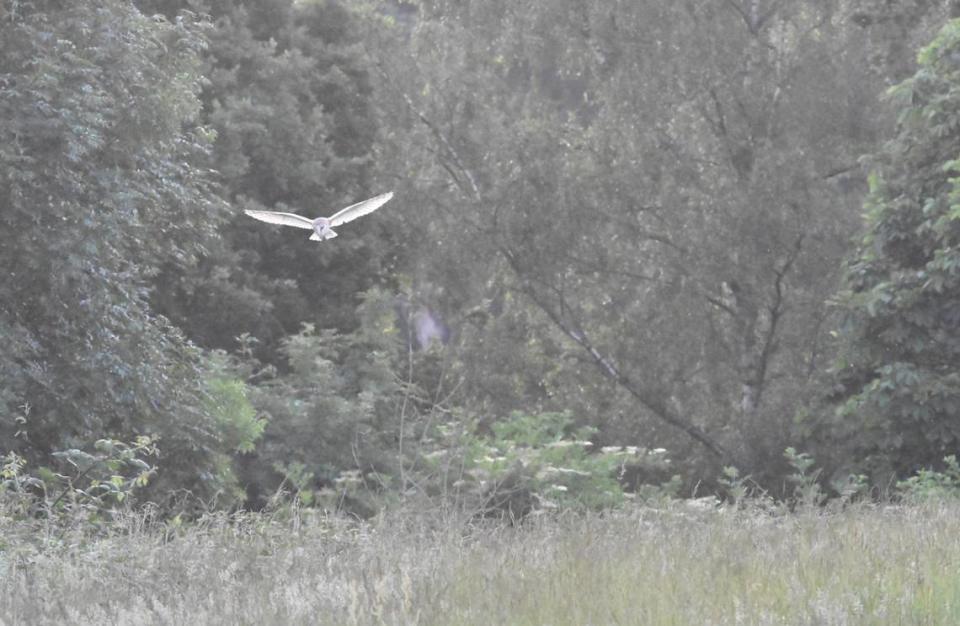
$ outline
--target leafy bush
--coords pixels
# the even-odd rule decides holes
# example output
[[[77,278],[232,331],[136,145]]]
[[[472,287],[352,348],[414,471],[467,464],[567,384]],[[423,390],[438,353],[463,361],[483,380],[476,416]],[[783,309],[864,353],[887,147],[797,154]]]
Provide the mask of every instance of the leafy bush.
[[[889,98],[900,107],[896,135],[871,160],[870,192],[865,201],[867,228],[855,254],[847,262],[844,289],[836,296],[845,317],[838,333],[842,354],[835,367],[837,417],[826,440],[831,448],[844,441],[847,455],[879,485],[934,460],[960,452],[960,335],[956,332],[960,318],[957,297],[960,288],[960,180],[956,146],[960,138],[960,79],[955,60],[960,51],[960,20],[951,20],[919,54],[917,73],[890,89]]]
[[[794,484],[793,496],[796,503],[809,506],[817,506],[823,503],[827,496],[823,491],[819,481],[822,470],[814,468],[815,461],[810,454],[798,452],[792,447],[788,447],[783,454],[794,472],[787,477],[790,482]]]
[[[55,467],[42,466],[34,469],[28,467],[25,459],[14,452],[7,453],[0,468],[0,499],[6,512],[20,519],[40,517],[53,521],[83,520],[88,526],[97,528],[111,517],[111,511],[125,502],[135,492],[146,486],[157,470],[148,460],[159,456],[159,450],[152,439],[144,436],[129,442],[107,439],[98,440],[92,445],[93,451],[73,448],[52,453]]]
[[[216,195],[208,163],[212,139],[199,120],[205,26],[189,16],[169,22],[142,15],[128,1],[98,0],[87,2],[22,2],[0,22],[0,79],[4,112],[0,126],[0,292],[0,449],[25,457],[29,467],[73,462],[92,473],[119,450],[51,457],[53,450],[82,450],[89,441],[133,441],[140,434],[162,441],[161,471],[145,495],[162,497],[172,489],[189,489],[200,497],[208,497],[206,476],[216,472],[218,444],[212,417],[202,409],[204,356],[152,305],[148,283],[163,267],[178,272],[194,265],[216,238],[228,208]],[[112,483],[107,479],[97,486],[97,498]],[[116,495],[130,493],[118,484]]]
[[[246,361],[237,365],[237,374],[249,378],[250,400],[269,420],[256,451],[240,460],[252,507],[265,506],[279,489],[292,489],[302,504],[331,504],[365,515],[376,511],[375,494],[399,487],[402,432],[408,427],[397,414],[404,390],[396,373],[397,348],[389,303],[386,294],[371,291],[356,311],[361,327],[348,335],[304,323],[300,332],[283,339],[281,351],[286,360],[285,369],[263,366],[248,352]],[[339,494],[334,498],[327,497],[331,488]],[[349,497],[342,489],[349,485]]]
[[[920,470],[913,476],[897,482],[896,487],[898,492],[907,499],[914,500],[922,500],[951,497],[960,497],[960,463],[955,455],[949,455],[944,460],[945,468],[941,471],[925,468]]]
[[[243,503],[246,499],[246,493],[237,476],[232,454],[252,453],[266,426],[266,420],[259,416],[247,398],[247,387],[241,380],[215,375],[207,381],[206,410],[215,420],[220,451],[214,453],[214,471],[207,477],[212,497],[206,505],[228,507]],[[217,354],[214,359],[219,369],[223,369],[222,355]]]
[[[626,493],[618,480],[630,466],[642,465],[660,469],[668,468],[670,463],[663,449],[649,450],[634,446],[608,446],[596,451],[591,440],[597,430],[588,426],[577,427],[569,413],[549,412],[533,414],[514,412],[508,419],[495,423],[489,435],[476,435],[473,431],[456,434],[461,440],[457,446],[447,442],[425,458],[437,470],[450,465],[450,450],[459,450],[462,456],[454,461],[463,468],[453,485],[458,491],[476,499],[484,512],[520,518],[536,509],[603,509],[617,506],[639,494]],[[667,483],[641,490],[641,497],[674,495],[680,486],[676,477]],[[458,430],[448,425],[440,429],[448,438]]]
[[[209,394],[207,408],[215,418],[219,427],[221,439],[226,448],[238,452],[250,452],[254,449],[255,443],[261,436],[266,425],[266,420],[258,417],[255,410],[246,398],[246,386],[241,380],[218,378],[208,381]]]
[[[783,493],[782,498],[775,498],[761,487],[748,475],[742,476],[736,467],[725,467],[722,474],[718,479],[718,483],[726,492],[731,503],[737,507],[748,503],[755,506],[761,504],[768,505],[785,504],[790,506],[815,507],[822,505],[833,495],[837,496],[836,503],[845,504],[864,495],[869,485],[867,477],[862,474],[851,474],[831,480],[828,488],[825,483],[822,468],[816,467],[816,461],[810,453],[798,452],[794,447],[788,447],[783,455],[792,472],[786,476],[786,480],[793,486],[791,491]]]
[[[718,479],[719,485],[725,490],[730,501],[735,506],[739,506],[743,501],[754,493],[749,476],[741,476],[739,469],[733,466],[723,467],[722,474]]]

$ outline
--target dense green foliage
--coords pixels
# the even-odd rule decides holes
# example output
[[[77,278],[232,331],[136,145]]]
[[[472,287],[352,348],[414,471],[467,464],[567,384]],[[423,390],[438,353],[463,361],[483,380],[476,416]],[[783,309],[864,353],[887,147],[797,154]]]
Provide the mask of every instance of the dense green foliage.
[[[864,181],[856,159],[874,145],[885,117],[877,103],[890,54],[880,27],[862,27],[848,3],[567,3],[417,2],[420,18],[411,34],[403,26],[376,32],[387,120],[392,153],[377,165],[401,180],[403,194],[420,200],[417,216],[435,244],[422,252],[415,276],[423,291],[441,293],[448,308],[472,313],[462,336],[456,372],[467,410],[504,415],[518,407],[567,411],[599,429],[598,442],[666,446],[694,481],[717,474],[721,465],[735,465],[768,483],[782,483],[783,449],[804,437],[793,418],[821,383],[817,376],[831,363],[833,318],[825,300],[836,290],[841,258],[856,231]],[[910,18],[915,29],[938,13],[928,7]],[[895,12],[879,7],[878,20],[886,25]]]
[[[208,13],[212,22],[203,59],[202,121],[216,133],[210,166],[217,171],[221,195],[234,205],[232,222],[220,231],[222,238],[200,265],[187,272],[175,267],[159,276],[153,302],[193,339],[206,347],[237,350],[236,338],[246,332],[259,340],[257,355],[272,363],[281,360],[278,350],[285,336],[297,332],[303,322],[346,330],[355,329],[356,295],[377,283],[390,280],[389,267],[397,262],[398,242],[384,225],[400,221],[389,217],[350,225],[354,236],[334,247],[318,246],[283,229],[257,226],[241,214],[241,209],[289,211],[312,216],[332,213],[335,207],[348,205],[370,193],[370,172],[376,124],[373,119],[370,78],[359,54],[358,38],[349,13],[337,3],[277,1],[267,3],[233,0],[226,2],[187,2],[191,9]],[[175,0],[142,1],[146,10],[161,11],[171,18],[185,3]]]
[[[33,511],[63,509],[61,492],[95,510],[140,496],[173,505],[273,507],[280,498],[367,515],[398,499],[451,500],[478,512],[522,516],[536,508],[605,508],[635,498],[713,490],[737,500],[745,486],[820,503],[830,482],[840,495],[938,464],[959,451],[960,167],[955,149],[960,121],[960,30],[951,21],[914,61],[911,52],[958,12],[953,2],[864,0],[605,3],[598,0],[510,3],[484,1],[188,0],[2,1],[0,13],[0,430],[6,491],[38,498]],[[252,221],[244,208],[319,215],[391,188],[397,197],[376,214],[350,224],[336,241],[316,245],[304,233]],[[867,235],[850,255],[865,205]],[[821,476],[807,450],[831,469]]]
[[[88,446],[101,437],[131,438],[149,433],[162,439],[165,467],[159,476],[159,487],[193,489],[203,498],[216,490],[212,458],[218,447],[217,425],[203,406],[203,357],[149,304],[148,281],[164,266],[186,271],[214,238],[226,210],[212,190],[203,162],[209,147],[209,132],[198,124],[202,30],[188,18],[172,23],[147,18],[123,1],[105,0],[61,7],[55,2],[16,3],[0,25],[0,164],[0,377],[0,425],[4,450],[17,452],[34,462],[48,462],[56,449]]]
[[[842,421],[833,436],[845,442],[855,463],[876,473],[906,474],[960,452],[960,218],[960,162],[957,147],[960,136],[960,22],[952,21],[918,54],[918,72],[889,91],[889,98],[901,107],[896,136],[869,162],[874,170],[866,203],[867,232],[847,268],[844,291],[838,297],[846,313],[844,332],[845,349],[837,369],[846,398],[840,412]]]

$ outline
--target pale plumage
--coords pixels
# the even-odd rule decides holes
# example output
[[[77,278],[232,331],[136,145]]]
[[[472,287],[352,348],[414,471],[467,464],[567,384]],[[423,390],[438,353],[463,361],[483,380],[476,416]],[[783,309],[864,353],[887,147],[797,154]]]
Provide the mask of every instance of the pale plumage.
[[[321,241],[338,236],[332,228],[342,225],[375,211],[393,197],[393,192],[388,192],[347,207],[329,217],[320,217],[312,219],[290,213],[280,212],[247,210],[243,211],[249,216],[268,223],[295,227],[314,231],[310,238],[312,240]]]

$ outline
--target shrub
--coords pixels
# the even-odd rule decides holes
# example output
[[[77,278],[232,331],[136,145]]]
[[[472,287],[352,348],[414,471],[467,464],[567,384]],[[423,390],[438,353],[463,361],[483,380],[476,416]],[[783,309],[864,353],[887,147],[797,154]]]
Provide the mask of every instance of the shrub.
[[[449,441],[425,458],[438,470],[451,464],[447,450],[460,450],[461,457],[455,461],[464,469],[453,484],[456,490],[476,500],[483,513],[518,518],[537,510],[556,509],[597,510],[615,507],[632,498],[675,495],[680,482],[675,478],[662,485],[648,486],[637,493],[626,493],[619,480],[629,467],[639,465],[660,469],[669,467],[670,462],[663,449],[651,450],[635,446],[608,446],[595,451],[592,439],[596,431],[590,426],[575,426],[575,420],[567,413],[549,412],[530,414],[515,412],[507,419],[493,424],[491,433],[485,436],[460,432],[460,443],[453,445]],[[440,428],[448,437],[458,429]]]

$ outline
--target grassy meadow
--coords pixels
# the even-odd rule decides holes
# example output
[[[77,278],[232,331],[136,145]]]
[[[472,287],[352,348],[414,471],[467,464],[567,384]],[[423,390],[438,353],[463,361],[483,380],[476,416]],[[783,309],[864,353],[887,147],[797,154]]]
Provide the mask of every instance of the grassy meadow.
[[[858,505],[836,511],[808,510],[791,513],[771,508],[698,508],[682,503],[598,515],[535,519],[519,527],[410,514],[387,517],[363,524],[335,518],[282,515],[214,516],[188,527],[149,525],[143,516],[131,516],[118,522],[112,535],[91,539],[72,533],[18,535],[17,528],[6,527],[0,561],[0,621],[5,624],[486,624],[536,625],[639,624],[647,625],[796,624],[960,624],[960,503],[941,503],[897,507]]]

